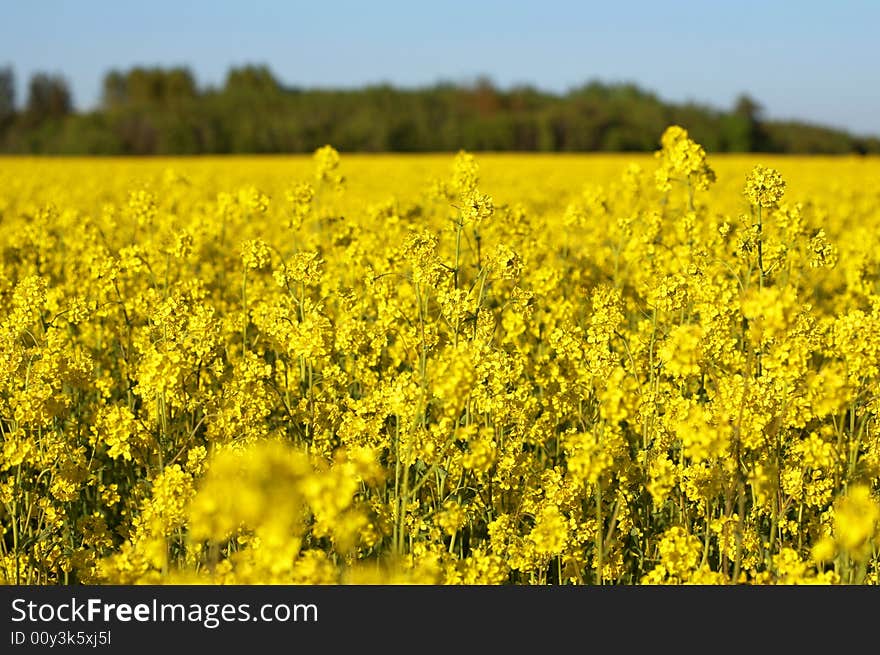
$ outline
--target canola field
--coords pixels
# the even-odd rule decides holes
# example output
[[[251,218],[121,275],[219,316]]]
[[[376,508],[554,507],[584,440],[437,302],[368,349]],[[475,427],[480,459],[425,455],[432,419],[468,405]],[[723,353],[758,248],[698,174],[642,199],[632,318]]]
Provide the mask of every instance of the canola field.
[[[878,584],[880,577],[880,159],[709,155],[680,128],[670,127],[655,155],[505,155],[357,156],[322,147],[312,157],[173,159],[0,159],[0,582],[8,584],[272,583],[589,584]]]

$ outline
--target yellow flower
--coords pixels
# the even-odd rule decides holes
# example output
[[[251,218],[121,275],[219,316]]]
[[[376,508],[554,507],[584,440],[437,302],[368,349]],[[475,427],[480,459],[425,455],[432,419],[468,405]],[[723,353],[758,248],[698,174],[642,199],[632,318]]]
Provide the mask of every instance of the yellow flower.
[[[836,542],[855,559],[865,559],[871,553],[871,542],[877,534],[878,521],[880,521],[880,503],[872,497],[870,488],[865,485],[854,485],[842,499],[835,503],[834,512],[834,534]]]
[[[702,355],[701,342],[703,335],[702,328],[698,325],[681,325],[674,328],[657,353],[663,362],[668,373],[673,376],[682,377],[699,374]]]
[[[320,183],[328,183],[337,187],[341,185],[343,181],[343,177],[336,172],[340,163],[340,156],[337,150],[328,144],[317,149],[314,153],[313,157],[315,164],[315,179]]]
[[[271,259],[271,252],[267,244],[260,239],[253,239],[242,243],[241,248],[241,255],[242,261],[246,269],[251,269],[256,270],[264,268],[268,265]]]
[[[785,191],[786,183],[775,169],[758,165],[753,168],[746,179],[745,194],[753,204],[762,207],[775,207],[781,199]]]
[[[534,545],[536,552],[543,555],[553,555],[561,553],[565,548],[569,538],[568,529],[568,523],[557,507],[553,505],[547,505],[541,509],[536,518],[534,527],[529,535],[529,539]]]
[[[353,184],[343,190],[339,152],[327,145],[309,158],[212,160],[112,160],[4,161],[0,191],[0,545],[0,583],[233,584],[439,583],[450,584],[729,584],[878,584],[880,377],[880,204],[876,191],[880,162],[785,158],[803,204],[785,203],[785,184],[774,168],[752,168],[751,156],[714,159],[679,126],[671,126],[655,156],[550,158],[455,155],[356,157],[349,163]]]
[[[715,173],[708,164],[706,152],[702,147],[691,139],[685,129],[679,126],[669,126],[661,137],[661,149],[655,154],[661,163],[655,175],[657,187],[662,191],[668,191],[671,187],[670,181],[677,180],[692,184],[697,188],[706,190],[715,180]]]

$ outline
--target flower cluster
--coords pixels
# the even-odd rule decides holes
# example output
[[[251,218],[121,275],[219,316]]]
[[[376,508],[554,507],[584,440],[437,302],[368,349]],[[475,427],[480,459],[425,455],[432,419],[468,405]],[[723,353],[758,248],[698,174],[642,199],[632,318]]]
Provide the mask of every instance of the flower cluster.
[[[177,161],[172,172],[166,160],[8,160],[0,170],[0,580],[14,584],[112,583],[775,584],[880,583],[880,203],[877,161],[766,158],[766,168],[743,156],[710,158],[682,127],[664,132],[657,155],[629,166],[606,156],[557,159],[484,155],[346,158],[327,145],[310,158]]]

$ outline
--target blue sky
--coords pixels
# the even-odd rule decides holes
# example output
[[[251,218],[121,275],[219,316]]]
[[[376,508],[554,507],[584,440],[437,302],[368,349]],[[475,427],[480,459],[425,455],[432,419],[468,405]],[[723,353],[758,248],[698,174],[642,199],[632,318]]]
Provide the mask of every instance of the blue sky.
[[[267,63],[285,84],[304,86],[353,86],[383,81],[412,87],[441,80],[466,81],[484,73],[503,86],[526,82],[547,90],[562,91],[591,79],[634,82],[672,101],[694,100],[726,109],[742,91],[761,101],[768,117],[802,119],[846,128],[856,133],[880,135],[880,0],[727,2],[621,0],[616,2],[507,1],[347,2],[152,0],[145,2],[75,0],[5,0],[0,11],[0,65],[12,65],[18,77],[21,102],[27,77],[36,70],[62,73],[68,78],[78,107],[92,107],[98,100],[102,76],[109,67],[126,68],[135,65],[189,65],[201,85],[220,84],[230,64]]]

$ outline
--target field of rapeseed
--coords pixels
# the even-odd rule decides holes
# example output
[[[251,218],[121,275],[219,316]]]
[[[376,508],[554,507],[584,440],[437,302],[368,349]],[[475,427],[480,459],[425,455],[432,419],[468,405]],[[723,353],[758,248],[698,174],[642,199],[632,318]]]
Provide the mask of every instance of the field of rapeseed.
[[[99,160],[3,159],[0,174],[0,583],[464,583],[493,584],[880,583],[880,161],[869,158],[710,157],[679,128],[671,127],[655,156],[342,156],[327,146],[310,158]]]

